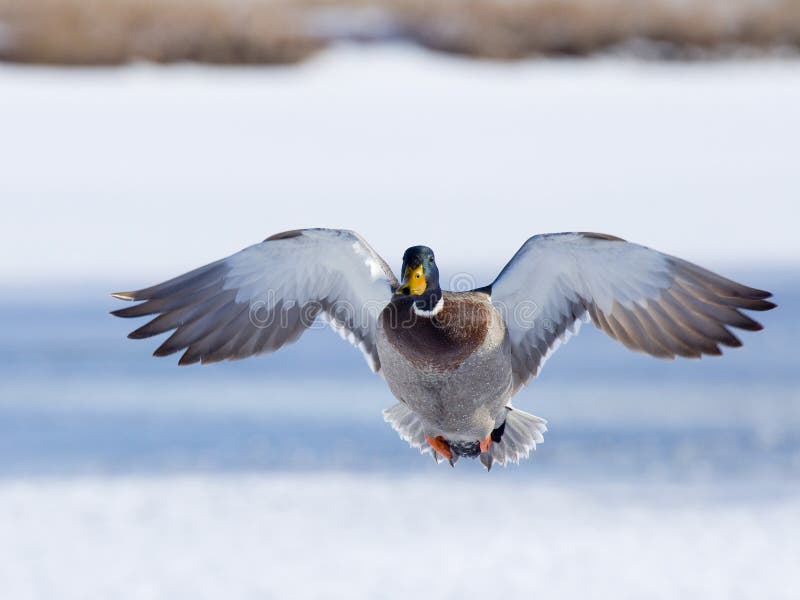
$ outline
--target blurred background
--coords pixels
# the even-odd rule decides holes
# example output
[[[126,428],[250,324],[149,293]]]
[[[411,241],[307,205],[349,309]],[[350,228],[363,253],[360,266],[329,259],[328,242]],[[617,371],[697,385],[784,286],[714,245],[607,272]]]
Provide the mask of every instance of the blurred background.
[[[800,256],[797,142],[800,125],[800,3],[796,0],[392,0],[0,0],[0,597],[17,599],[506,597],[511,598],[795,598],[800,583],[800,354]],[[540,232],[582,230],[606,232],[674,254],[774,294],[779,309],[756,316],[766,330],[740,334],[744,346],[715,359],[662,361],[631,353],[589,326],[558,352],[514,404],[549,420],[547,440],[526,463],[489,472],[465,458],[452,470],[407,447],[381,418],[394,399],[360,355],[328,330],[311,330],[290,349],[241,362],[178,368],[175,360],[149,357],[160,341],[126,341],[136,323],[107,315],[121,304],[109,292],[140,288],[225,256],[278,231],[312,225],[357,229],[397,271],[405,248],[422,242],[434,248],[445,282],[488,284],[527,237]]]

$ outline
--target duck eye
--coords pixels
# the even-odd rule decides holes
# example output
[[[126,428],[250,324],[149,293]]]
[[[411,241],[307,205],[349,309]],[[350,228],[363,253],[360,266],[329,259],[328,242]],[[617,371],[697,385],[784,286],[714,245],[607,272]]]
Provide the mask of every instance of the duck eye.
[[[416,274],[416,278],[420,278],[421,275],[418,273]]]

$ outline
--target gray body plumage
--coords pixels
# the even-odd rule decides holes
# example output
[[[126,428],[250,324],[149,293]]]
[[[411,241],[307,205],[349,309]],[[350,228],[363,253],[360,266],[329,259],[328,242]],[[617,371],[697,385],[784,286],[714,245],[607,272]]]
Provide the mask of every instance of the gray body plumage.
[[[390,340],[385,319],[377,329],[377,349],[385,379],[395,397],[406,404],[421,419],[425,433],[433,437],[441,435],[449,440],[473,442],[484,438],[505,419],[505,406],[509,404],[512,393],[512,375],[510,355],[510,343],[502,317],[486,294],[444,292],[444,310],[449,310],[448,303],[457,302],[466,296],[483,304],[489,316],[485,336],[474,352],[454,368],[443,368],[436,360],[429,360],[424,348],[428,341],[423,335],[416,337],[417,345],[409,344],[402,351]],[[398,323],[396,327],[408,327],[411,334],[408,339],[414,340],[414,324]],[[416,323],[418,327],[424,317],[419,317]]]

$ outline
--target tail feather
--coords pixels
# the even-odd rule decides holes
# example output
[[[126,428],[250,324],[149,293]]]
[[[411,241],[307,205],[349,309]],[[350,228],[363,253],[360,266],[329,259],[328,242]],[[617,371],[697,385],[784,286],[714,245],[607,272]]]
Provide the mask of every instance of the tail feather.
[[[510,462],[517,463],[523,458],[527,458],[536,447],[537,443],[542,443],[544,439],[543,434],[547,431],[546,420],[539,417],[507,406],[507,414],[502,434],[499,441],[494,441],[489,450],[491,461],[481,462],[498,463],[504,465]]]
[[[409,443],[411,447],[419,449],[420,453],[430,453],[435,461],[439,463],[442,459],[439,454],[434,451],[428,443],[426,439],[421,421],[417,415],[402,402],[383,410],[384,420],[391,425],[394,430],[399,434],[400,438]]]
[[[506,406],[506,421],[492,434],[493,442],[488,451],[480,455],[482,464],[488,469],[495,463],[505,465],[511,462],[516,463],[529,456],[536,446],[544,441],[543,433],[547,431],[546,420],[534,415]],[[383,411],[384,420],[391,425],[400,437],[422,453],[429,453],[437,463],[444,459],[427,443],[420,418],[403,403],[399,403]]]

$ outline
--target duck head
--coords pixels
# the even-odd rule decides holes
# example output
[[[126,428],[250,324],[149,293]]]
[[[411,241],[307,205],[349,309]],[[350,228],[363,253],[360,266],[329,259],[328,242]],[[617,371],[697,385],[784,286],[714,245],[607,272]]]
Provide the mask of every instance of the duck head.
[[[414,310],[417,315],[430,317],[438,313],[442,306],[442,293],[439,282],[439,273],[433,252],[428,246],[415,246],[407,249],[404,254],[402,268],[402,281],[395,294],[414,297]]]

